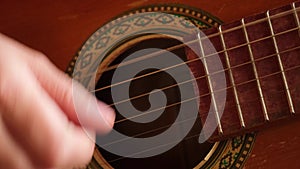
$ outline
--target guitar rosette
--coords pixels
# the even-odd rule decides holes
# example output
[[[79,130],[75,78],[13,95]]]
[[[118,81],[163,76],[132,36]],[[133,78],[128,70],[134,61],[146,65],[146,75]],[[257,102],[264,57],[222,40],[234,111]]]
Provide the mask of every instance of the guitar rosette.
[[[125,118],[135,123],[149,123],[160,117],[164,112],[167,106],[167,98],[162,89],[156,89],[147,94],[150,107],[145,111],[138,110],[131,102],[131,98],[129,93],[130,83],[138,78],[146,78],[148,75],[137,76],[142,71],[148,69],[153,69],[158,71],[162,71],[168,74],[176,81],[180,94],[180,108],[174,123],[168,127],[165,131],[154,136],[144,138],[128,136],[114,129],[106,135],[97,135],[95,142],[98,146],[109,152],[123,157],[142,158],[154,156],[165,152],[178,144],[189,132],[193,126],[198,116],[199,110],[200,97],[199,92],[195,92],[198,88],[196,79],[187,63],[168,50],[155,48],[148,48],[134,52],[127,57],[116,67],[111,81],[111,85],[110,89],[113,102],[123,104],[114,104],[114,108]],[[210,95],[213,95],[209,111],[199,138],[199,142],[205,142],[213,133],[218,127],[218,122],[216,119],[216,112],[219,119],[222,115],[226,99],[226,89],[222,92],[214,92],[216,90],[214,84],[218,84],[218,88],[226,88],[225,72],[224,71],[215,76],[210,76],[214,69],[223,70],[223,65],[218,55],[205,56],[206,53],[217,53],[214,47],[205,35],[192,23],[184,18],[169,14],[156,12],[148,12],[129,15],[115,20],[116,26],[107,30],[104,25],[102,29],[97,31],[84,45],[79,55],[74,68],[73,75],[74,79],[80,83],[90,91],[94,91],[98,77],[99,72],[97,70],[102,62],[104,62],[109,51],[101,48],[101,41],[107,37],[107,32],[112,31],[119,32],[118,37],[110,37],[109,42],[110,46],[115,46],[128,39],[149,34],[159,34],[169,36],[176,39],[186,46],[193,50],[203,64],[205,68],[207,78],[210,85]],[[80,94],[76,93],[77,89],[77,85],[73,85],[73,99],[79,122],[84,117],[78,112],[84,108],[78,106],[81,99]],[[153,22],[155,29],[147,27],[140,22],[141,18]],[[89,110],[89,107],[95,107],[96,101],[91,101],[84,110]],[[178,26],[168,25],[168,20],[172,20]],[[182,37],[194,37],[193,40],[186,40]],[[119,28],[126,25],[126,29],[121,32]],[[128,21],[142,24],[129,25]],[[135,28],[130,27],[139,27],[137,32]],[[85,128],[87,132],[90,129]],[[218,108],[216,111],[216,104]]]

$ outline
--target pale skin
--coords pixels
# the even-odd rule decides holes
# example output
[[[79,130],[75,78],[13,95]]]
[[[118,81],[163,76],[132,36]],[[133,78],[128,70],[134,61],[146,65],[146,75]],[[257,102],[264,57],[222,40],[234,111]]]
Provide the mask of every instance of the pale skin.
[[[89,162],[93,153],[95,143],[93,139],[95,133],[106,133],[110,131],[113,125],[115,118],[115,112],[99,100],[96,106],[84,107],[92,100],[96,99],[84,89],[80,87],[78,91],[83,97],[78,102],[79,111],[74,107],[72,93],[72,80],[66,75],[55,67],[43,54],[25,46],[18,42],[0,34],[0,168],[15,169],[66,168],[71,168],[75,166],[81,166]]]

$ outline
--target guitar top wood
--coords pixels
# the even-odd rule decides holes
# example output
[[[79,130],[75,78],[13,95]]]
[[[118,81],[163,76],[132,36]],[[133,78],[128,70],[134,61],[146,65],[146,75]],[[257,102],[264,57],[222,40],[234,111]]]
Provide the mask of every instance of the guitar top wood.
[[[209,1],[179,0],[136,0],[112,1],[105,0],[101,1],[97,0],[77,1],[72,0],[58,1],[52,1],[48,0],[41,2],[37,0],[29,0],[27,1],[6,1],[0,3],[0,32],[12,37],[46,54],[61,70],[65,70],[69,62],[89,36],[102,25],[121,13],[140,6],[158,3],[180,3],[202,9],[219,18],[226,23],[234,21],[250,15],[292,3],[294,1],[288,0],[269,0],[261,1],[245,0],[241,1],[237,0],[213,0]],[[281,121],[274,124],[270,127],[258,133],[255,145],[244,167],[248,169],[268,168],[273,169],[284,169],[282,168],[296,169],[300,168],[300,161],[298,160],[300,153],[300,118],[297,116],[291,120]]]

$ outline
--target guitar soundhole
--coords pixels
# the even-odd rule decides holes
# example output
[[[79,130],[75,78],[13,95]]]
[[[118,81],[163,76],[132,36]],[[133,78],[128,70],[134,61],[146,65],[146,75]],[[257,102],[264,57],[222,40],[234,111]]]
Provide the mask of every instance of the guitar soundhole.
[[[118,169],[141,168],[145,169],[149,168],[174,168],[189,169],[194,167],[199,164],[210,151],[213,145],[212,143],[198,144],[198,136],[201,130],[202,126],[199,116],[192,129],[184,139],[176,146],[164,153],[153,157],[145,158],[127,158],[118,156],[110,153],[98,147],[99,150],[108,163],[114,168]],[[117,112],[116,122],[122,120],[122,122],[116,123],[114,127],[116,130],[128,136],[143,138],[154,136],[163,132],[174,122],[178,114],[180,108],[180,104],[165,109],[165,111],[158,118],[148,123],[138,123],[124,119],[124,117]],[[136,80],[130,82],[129,94],[131,98],[140,95],[144,93],[148,93],[155,89],[159,89],[173,85],[175,86],[163,91],[167,99],[167,105],[171,105],[180,102],[180,92],[175,80],[172,76],[165,72],[161,72]],[[150,39],[146,39],[136,44],[129,47],[109,65],[117,65],[123,60],[131,54],[142,49],[155,48],[164,49],[176,45],[181,44],[181,42],[172,38],[154,38]],[[150,106],[148,95],[136,99],[133,99],[131,102],[136,109],[140,111],[146,111]],[[96,88],[104,87],[111,84],[114,69],[103,73],[98,82]],[[108,104],[113,104],[110,88],[102,91],[96,92],[97,97]],[[172,52],[186,62],[185,50],[184,47],[173,51]],[[138,76],[147,74],[158,70],[153,68],[151,69],[146,69],[137,73],[136,77]]]

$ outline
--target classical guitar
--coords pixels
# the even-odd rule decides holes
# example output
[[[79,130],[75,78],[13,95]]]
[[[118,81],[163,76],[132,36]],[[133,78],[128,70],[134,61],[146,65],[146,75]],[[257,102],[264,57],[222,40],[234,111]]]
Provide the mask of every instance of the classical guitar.
[[[299,153],[299,123],[297,115],[299,111],[299,80],[300,66],[299,47],[300,43],[299,32],[300,3],[294,3],[286,1],[260,2],[260,4],[250,1],[241,2],[235,1],[229,6],[227,1],[209,2],[215,5],[209,5],[204,2],[179,2],[187,5],[171,4],[157,4],[157,2],[133,1],[124,1],[119,5],[113,5],[115,2],[87,2],[83,4],[64,4],[44,5],[42,9],[57,9],[58,16],[46,14],[41,17],[29,17],[37,14],[32,11],[28,12],[28,17],[37,19],[26,23],[15,23],[26,27],[25,31],[13,30],[11,25],[1,26],[1,31],[46,52],[63,70],[70,58],[56,58],[65,55],[72,56],[84,41],[100,26],[104,24],[105,28],[97,30],[84,45],[79,53],[70,63],[67,72],[72,75],[78,58],[86,58],[82,65],[82,69],[94,62],[92,55],[87,55],[101,49],[109,51],[99,68],[94,69],[98,72],[95,94],[98,98],[114,105],[110,91],[104,89],[112,84],[113,68],[134,53],[147,48],[174,49],[173,53],[181,58],[191,70],[191,77],[195,77],[193,85],[196,86],[200,102],[198,115],[190,131],[180,143],[164,153],[148,158],[134,158],[118,156],[97,145],[93,159],[87,168],[243,168],[300,168],[300,163],[296,160]],[[164,72],[153,69],[147,69],[138,73],[135,77],[153,75],[145,79],[141,78],[131,82],[130,95],[132,102],[136,109],[146,111],[149,107],[148,94],[155,89],[165,89],[169,106],[162,115],[153,122],[142,124],[132,122],[121,116],[117,117],[115,128],[127,135],[139,138],[145,138],[157,135],[164,132],[177,118],[180,106],[175,103],[182,103],[178,94],[180,84],[176,84],[173,77]],[[174,33],[178,22],[170,21],[167,26],[161,27],[167,30],[164,35],[159,34],[147,33],[125,39],[120,38],[126,33],[126,25],[136,31],[143,29],[152,30],[156,28],[153,22],[147,23],[147,19],[163,23],[169,20],[161,20],[160,15],[147,14],[134,18],[121,20],[117,22],[107,22],[113,16],[121,16],[122,11],[125,16],[146,12],[166,12],[180,18],[185,18],[196,27],[203,30],[205,38],[196,33],[186,38],[186,42],[194,42],[189,45],[185,45],[175,37],[183,35]],[[205,143],[199,144],[199,134],[206,121],[210,107],[214,108],[213,115],[214,119],[213,123],[217,124],[213,134]],[[210,62],[209,58],[217,54],[222,65],[222,70],[212,69],[208,72],[206,66]],[[223,108],[223,115],[219,116],[220,107],[214,98],[215,94],[222,91],[226,91],[226,101]],[[223,72],[227,87],[218,89],[218,85],[214,84],[213,76]],[[118,31],[109,31],[106,37],[120,41],[110,44],[102,35],[109,29]],[[204,42],[209,39],[215,50],[211,52],[206,50]],[[44,23],[39,28],[44,31],[40,34],[30,27]],[[8,1],[16,6],[25,11],[26,4],[18,5]],[[76,28],[70,32],[69,21]],[[101,13],[106,20],[106,25],[103,19],[97,20]],[[54,45],[59,51],[49,47],[48,42]],[[97,11],[99,5],[103,5],[102,11]],[[67,9],[73,9],[81,12],[71,12]],[[37,38],[29,35],[33,33],[37,33]],[[77,38],[70,36],[76,31]],[[59,48],[64,43],[66,50]],[[99,3],[97,7],[88,3]],[[222,16],[222,11],[226,11],[227,15]],[[113,6],[116,10],[108,12]],[[56,56],[54,51],[62,53]],[[131,23],[139,23],[134,27]],[[84,29],[89,25],[93,28]],[[21,9],[15,13],[22,13]],[[43,10],[37,9],[41,14]],[[220,19],[225,20],[224,25]],[[203,12],[200,8],[209,12]],[[141,95],[138,99],[132,99]],[[42,37],[47,37],[45,41]]]
[[[217,19],[209,19],[209,14],[176,6],[157,5],[132,12],[105,25],[94,33],[84,45],[78,55],[71,63],[74,67],[69,68],[72,77],[82,83],[99,98],[117,110],[117,117],[114,130],[107,136],[98,138],[99,142],[93,159],[89,167],[94,168],[205,168],[241,168],[247,158],[253,144],[255,136],[250,134],[243,136],[239,136],[251,132],[284,118],[295,116],[298,112],[299,92],[299,46],[300,42],[299,33],[300,23],[298,13],[299,3],[294,3],[245,18],[238,21],[227,24],[220,25]],[[204,18],[202,22],[192,17],[180,15],[177,11]],[[205,28],[204,22],[211,24],[213,28]],[[158,91],[163,92],[166,98],[160,96]],[[97,84],[93,87],[93,79],[96,78]],[[194,30],[205,29],[202,33]],[[191,29],[191,34],[185,35]],[[182,61],[177,61],[178,56]],[[192,116],[195,111],[197,116]],[[169,15],[174,12],[175,16]],[[159,113],[162,109],[164,114]],[[232,145],[227,148],[226,144]]]

